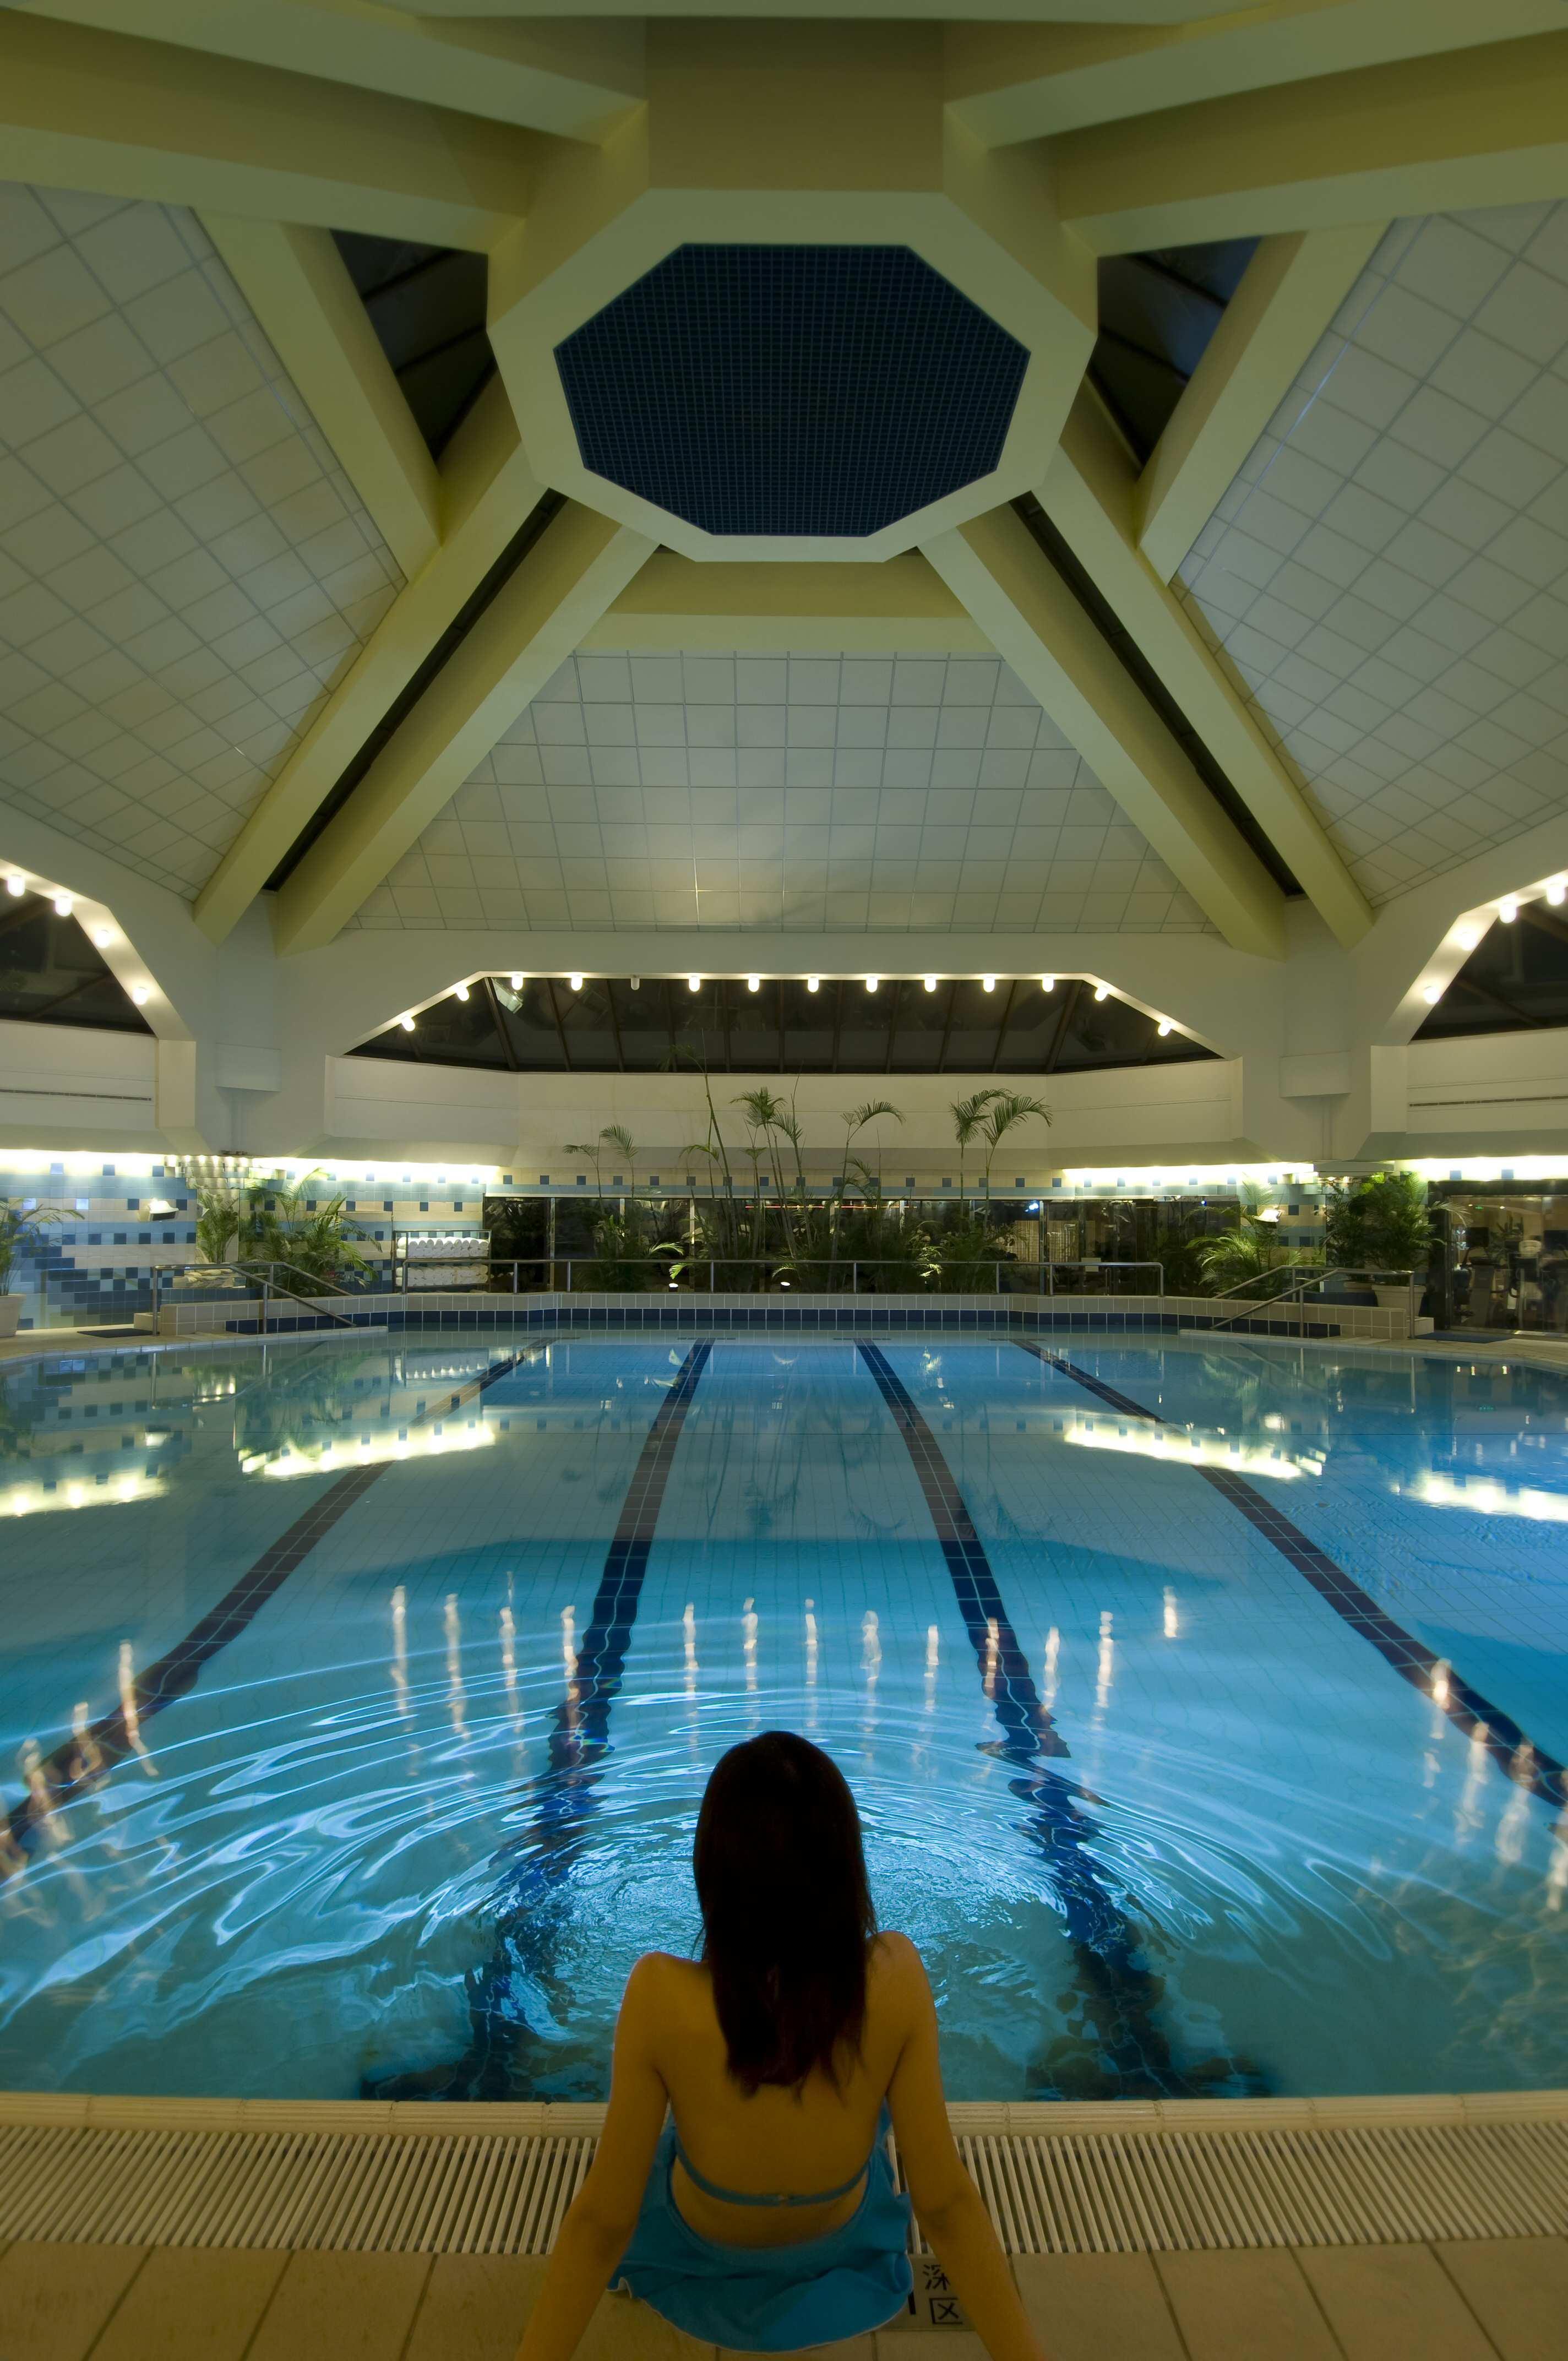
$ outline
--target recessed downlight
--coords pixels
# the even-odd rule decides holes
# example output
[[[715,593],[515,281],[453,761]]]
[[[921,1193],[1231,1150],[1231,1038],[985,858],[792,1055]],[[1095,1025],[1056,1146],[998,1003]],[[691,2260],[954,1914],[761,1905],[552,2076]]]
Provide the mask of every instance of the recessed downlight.
[[[938,978],[934,975],[928,975],[924,978],[924,989],[928,994],[934,994],[938,986]]]
[[[820,979],[815,975],[806,977],[806,988],[809,994],[817,994],[819,989]]]
[[[1498,905],[1498,917],[1504,923],[1510,924],[1516,920],[1519,913],[1519,903],[1515,897],[1509,896],[1502,899]]]
[[[58,892],[53,897],[53,906],[57,915],[63,918],[69,917],[71,914],[73,906],[73,897],[69,892]]]
[[[1055,991],[1057,979],[1054,975],[1042,975],[1040,979],[1042,990],[1048,994]]]
[[[1161,1019],[1157,1025],[1157,1031],[1159,1038],[1168,1038],[1171,1033],[1173,1028],[1170,1019]]]
[[[879,987],[880,976],[873,974],[868,974],[864,979],[865,988],[869,994],[874,994]]]
[[[1096,1003],[1103,1003],[1109,995],[1109,987],[1102,983],[1097,985],[1094,991],[1093,998]]]
[[[574,992],[581,992],[584,986],[584,978],[582,972],[573,972],[569,978],[570,988]]]
[[[138,1006],[146,1005],[150,996],[150,987],[143,983],[138,983],[131,987],[130,996],[134,1004]]]
[[[701,989],[702,978],[699,974],[689,974],[687,978],[688,990],[695,994]]]
[[[1421,997],[1430,1006],[1439,1002],[1442,995],[1442,986],[1440,983],[1432,982],[1422,987]]]
[[[455,989],[455,996],[459,1002],[466,1003],[470,999],[470,990],[467,983],[461,983]]]
[[[401,1029],[408,1033],[412,1033],[415,1028],[415,1020],[412,1015],[405,1013],[400,1016],[398,1022]]]
[[[754,974],[747,977],[747,984],[749,992],[755,994],[760,990],[761,977]]]
[[[988,994],[995,991],[996,979],[994,975],[986,975],[981,978],[982,988]]]
[[[21,897],[27,892],[27,882],[25,876],[19,873],[12,872],[7,875],[6,884],[8,893],[15,897]]]

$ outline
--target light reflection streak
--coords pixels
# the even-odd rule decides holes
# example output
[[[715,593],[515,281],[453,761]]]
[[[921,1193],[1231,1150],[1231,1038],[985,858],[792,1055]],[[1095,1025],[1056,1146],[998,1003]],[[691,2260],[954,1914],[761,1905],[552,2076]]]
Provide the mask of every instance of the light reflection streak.
[[[757,1660],[758,1618],[754,1610],[754,1600],[749,1597],[744,1602],[742,1613],[743,1646],[746,1687],[749,1695],[755,1696],[758,1686]]]
[[[1053,1706],[1058,1693],[1060,1642],[1059,1630],[1051,1626],[1047,1634],[1044,1659],[1042,1701],[1047,1710]]]
[[[1440,1508],[1455,1508],[1487,1516],[1511,1516],[1532,1521],[1568,1522],[1568,1494],[1558,1494],[1527,1487],[1511,1488],[1493,1478],[1453,1477],[1429,1471],[1409,1486],[1394,1485],[1391,1489],[1423,1505]]]
[[[353,1441],[335,1440],[314,1445],[285,1444],[275,1453],[241,1455],[241,1474],[289,1480],[304,1477],[469,1451],[496,1444],[499,1431],[476,1417],[455,1429],[449,1421],[429,1431],[405,1431],[394,1435],[362,1434]]]
[[[578,1665],[578,1656],[575,1642],[575,1606],[569,1605],[563,1609],[561,1614],[563,1663],[568,1680],[575,1682]]]
[[[935,1623],[927,1627],[926,1656],[925,1690],[926,1712],[933,1715],[936,1708],[937,1678],[939,1660],[938,1628]]]
[[[683,1617],[685,1657],[685,1692],[688,1697],[696,1698],[699,1668],[696,1649],[695,1607],[693,1602],[686,1602]]]
[[[987,1632],[982,1680],[984,1693],[988,1699],[994,1700],[999,1663],[999,1626],[995,1617],[987,1620]]]
[[[1173,1588],[1168,1586],[1164,1590],[1163,1632],[1166,1639],[1174,1639],[1180,1635],[1177,1596]]]
[[[401,1719],[410,1719],[412,1710],[407,1672],[406,1594],[404,1587],[399,1584],[391,1593],[391,1609],[393,1641],[393,1653],[389,1669],[398,1710]]]
[[[1102,1610],[1100,1616],[1095,1710],[1102,1713],[1108,1703],[1113,1675],[1113,1616],[1111,1610]]]
[[[510,1607],[503,1606],[499,1611],[500,1654],[504,1683],[510,1705],[514,1728],[521,1732],[523,1726],[523,1717],[519,1696],[515,1648],[515,1620]]]
[[[160,1773],[141,1734],[139,1708],[136,1690],[133,1644],[127,1640],[121,1642],[118,1653],[118,1693],[127,1742],[139,1760],[147,1775],[155,1777]]]
[[[466,1741],[466,1696],[462,1675],[461,1643],[461,1624],[455,1594],[448,1594],[444,1602],[444,1625],[446,1642],[446,1659],[449,1703],[454,1730],[460,1740]]]
[[[1288,1453],[1277,1447],[1246,1443],[1218,1432],[1179,1431],[1083,1413],[1066,1420],[1060,1436],[1066,1444],[1127,1454],[1179,1465],[1220,1466],[1235,1473],[1288,1480],[1322,1474],[1321,1455]]]
[[[0,1517],[20,1518],[37,1514],[110,1505],[121,1505],[161,1497],[169,1490],[165,1478],[126,1472],[115,1475],[103,1484],[74,1481],[62,1490],[47,1491],[42,1483],[12,1485],[0,1489]]]

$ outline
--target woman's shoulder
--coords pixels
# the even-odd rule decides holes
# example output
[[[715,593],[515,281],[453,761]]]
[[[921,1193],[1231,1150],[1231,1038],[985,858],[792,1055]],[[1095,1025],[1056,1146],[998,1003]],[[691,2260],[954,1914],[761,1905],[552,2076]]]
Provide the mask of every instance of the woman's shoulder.
[[[668,2005],[685,1994],[693,1994],[708,1985],[707,1971],[700,1962],[661,1951],[651,1951],[641,1955],[632,1966],[625,1990],[625,2000],[654,2006]]]
[[[883,1930],[872,1938],[868,1956],[868,1988],[877,1995],[896,2002],[917,1993],[926,1987],[926,1973],[920,1953],[911,1938],[897,1930]]]

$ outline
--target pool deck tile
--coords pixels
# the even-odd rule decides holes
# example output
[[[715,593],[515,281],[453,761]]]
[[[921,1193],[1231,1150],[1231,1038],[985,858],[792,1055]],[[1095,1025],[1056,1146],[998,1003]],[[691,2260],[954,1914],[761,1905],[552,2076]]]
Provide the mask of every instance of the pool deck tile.
[[[1165,2253],[1154,2259],[1188,2353],[1198,2361],[1254,2361],[1266,2355],[1269,2361],[1340,2361],[1341,2348],[1293,2255],[1284,2250]]]
[[[317,2250],[292,2254],[246,2356],[246,2361],[400,2361],[433,2261],[430,2255]]]
[[[158,2249],[149,2254],[91,2349],[94,2361],[241,2361],[269,2304],[289,2258],[282,2251],[184,2247]]]
[[[1497,2349],[1430,2247],[1417,2245],[1309,2249],[1298,2256],[1348,2361],[1497,2361]]]
[[[1441,2242],[1433,2250],[1505,2361],[1558,2361],[1568,2347],[1568,2237],[1504,2238]]]
[[[511,2361],[548,2264],[543,2257],[454,2253],[436,2257],[420,2303],[402,2361]]]
[[[1052,2361],[1185,2361],[1184,2347],[1163,2286],[1148,2254],[1123,2253],[1013,2257],[1013,2267],[1026,2310]]]
[[[0,2258],[0,2351],[7,2361],[82,2361],[142,2265],[146,2249],[126,2246],[99,2246],[23,2241],[12,2245]]]

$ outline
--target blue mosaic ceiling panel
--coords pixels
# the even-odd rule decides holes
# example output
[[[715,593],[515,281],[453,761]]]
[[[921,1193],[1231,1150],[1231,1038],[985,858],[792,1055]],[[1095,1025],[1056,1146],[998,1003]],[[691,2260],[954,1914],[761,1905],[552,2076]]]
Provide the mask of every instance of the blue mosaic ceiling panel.
[[[689,244],[676,249],[557,346],[555,356],[584,464],[594,472],[715,535],[866,536],[990,472],[998,463],[1029,357],[1025,347],[907,247]]]

